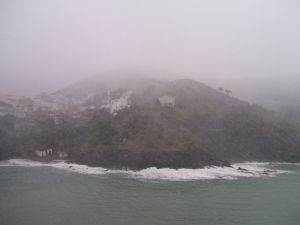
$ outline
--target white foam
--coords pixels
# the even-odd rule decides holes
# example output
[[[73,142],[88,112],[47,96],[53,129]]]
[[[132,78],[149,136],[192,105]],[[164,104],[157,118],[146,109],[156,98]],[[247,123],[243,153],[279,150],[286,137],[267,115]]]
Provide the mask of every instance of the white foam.
[[[35,167],[46,166],[47,164],[36,161],[34,161],[26,159],[9,159],[11,160],[0,161],[0,167],[14,166],[27,167]]]
[[[199,169],[174,169],[166,168],[160,169],[154,168],[150,168],[133,173],[132,175],[139,178],[147,179],[151,179],[179,181],[204,180],[213,179],[227,179],[231,180],[236,179],[243,177],[253,177],[274,176],[278,174],[289,173],[289,171],[277,170],[272,170],[268,169],[264,166],[268,165],[268,163],[239,163],[237,164],[233,164],[232,167],[207,167]]]
[[[50,163],[44,163],[23,159],[11,159],[13,160],[1,161],[0,163],[0,167],[7,166],[34,167],[50,167],[83,174],[101,175],[110,174],[120,174],[134,178],[146,180],[158,180],[181,181],[203,180],[220,179],[227,179],[231,180],[243,177],[272,177],[280,174],[291,173],[288,171],[273,169],[269,169],[268,166],[277,164],[272,163],[250,162],[232,164],[232,167],[207,167],[199,169],[177,169],[163,168],[159,169],[154,167],[138,171],[126,170],[111,170],[100,167],[91,167],[83,165],[67,163],[63,161],[54,161]]]
[[[100,175],[106,174],[108,170],[104,168],[100,167],[91,167],[84,165],[69,163],[63,162],[55,162],[49,163],[49,166],[59,169],[62,169],[67,170],[71,172],[75,172],[83,174],[87,174]]]

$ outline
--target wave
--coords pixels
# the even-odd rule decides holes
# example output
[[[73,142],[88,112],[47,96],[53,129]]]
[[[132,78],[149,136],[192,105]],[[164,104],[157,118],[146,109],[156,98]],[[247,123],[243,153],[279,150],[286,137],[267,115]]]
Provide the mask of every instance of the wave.
[[[139,171],[125,170],[113,170],[100,167],[91,167],[84,165],[69,163],[62,161],[55,161],[48,163],[39,162],[26,159],[12,159],[0,162],[0,167],[49,167],[82,174],[98,175],[115,174],[119,174],[134,178],[146,180],[158,180],[181,181],[206,180],[217,179],[225,179],[232,180],[244,177],[273,177],[280,174],[290,173],[290,171],[274,169],[273,167],[278,163],[260,162],[252,162],[236,163],[231,166],[233,167],[216,167],[214,166],[197,169],[187,169],[183,168],[181,169],[161,168],[159,169],[154,167],[145,169]]]

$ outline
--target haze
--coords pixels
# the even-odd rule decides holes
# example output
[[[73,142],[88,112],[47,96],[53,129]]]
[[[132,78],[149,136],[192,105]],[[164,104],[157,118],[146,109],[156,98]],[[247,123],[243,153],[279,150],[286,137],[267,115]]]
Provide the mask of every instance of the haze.
[[[103,77],[107,71],[129,71],[134,71],[143,74],[144,72],[163,79],[172,79],[180,77],[189,77],[214,85],[229,85],[242,95],[252,90],[259,81],[270,84],[283,81],[294,84],[299,81],[300,67],[298,61],[300,57],[300,2],[296,0],[231,0],[223,1],[213,0],[191,1],[167,0],[163,1],[119,0],[62,0],[0,0],[0,92],[30,95],[43,91],[52,91],[86,77],[98,74]]]

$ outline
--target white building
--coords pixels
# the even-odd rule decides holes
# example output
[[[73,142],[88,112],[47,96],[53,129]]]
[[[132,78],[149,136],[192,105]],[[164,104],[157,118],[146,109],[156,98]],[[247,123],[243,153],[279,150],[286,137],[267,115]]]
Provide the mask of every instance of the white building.
[[[47,156],[47,152],[45,150],[43,151],[36,150],[35,153],[36,156],[41,157],[46,157]]]
[[[64,158],[68,157],[68,154],[65,152],[57,152],[58,157],[60,158]]]
[[[104,109],[108,110],[111,114],[116,115],[118,111],[119,111],[126,108],[130,107],[130,98],[133,92],[129,91],[125,93],[119,98],[115,99],[111,99],[110,94],[105,101],[105,103],[100,107],[103,109]]]
[[[161,106],[164,107],[174,107],[175,105],[175,98],[170,96],[165,95],[165,96],[158,97],[160,98],[158,99]]]

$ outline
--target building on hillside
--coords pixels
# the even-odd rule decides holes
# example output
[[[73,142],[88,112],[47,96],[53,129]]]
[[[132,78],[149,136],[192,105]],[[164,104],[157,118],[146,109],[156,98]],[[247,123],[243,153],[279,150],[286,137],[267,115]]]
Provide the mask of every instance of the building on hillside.
[[[0,116],[13,115],[14,115],[14,110],[15,112],[13,105],[10,104],[2,101],[0,101]]]
[[[40,150],[36,150],[35,153],[36,156],[41,157],[46,157],[47,156],[47,152],[45,150],[41,151]]]
[[[71,112],[73,113],[71,114],[73,119],[79,119],[81,116],[80,112],[74,111],[75,112]]]
[[[28,116],[28,114],[32,113],[33,111],[33,103],[32,99],[24,97],[20,97],[18,103],[17,107],[15,109],[15,116],[19,118],[24,118]]]
[[[114,115],[116,115],[118,111],[119,111],[123,109],[131,107],[130,106],[130,98],[133,93],[132,91],[128,91],[124,93],[123,94],[120,98],[114,98],[116,99],[111,98],[110,93],[104,100],[104,104],[99,108],[105,109],[110,113]]]
[[[32,112],[33,108],[33,100],[30,98],[24,97],[20,97],[19,102],[18,100],[18,105],[17,107],[26,112]]]
[[[175,105],[175,97],[164,95],[166,96],[162,96],[158,98],[159,102],[162,107],[174,107]]]
[[[70,100],[69,99],[59,95],[43,93],[34,98],[34,111],[39,111],[58,112],[67,111],[71,105],[72,105]]]
[[[36,150],[34,151],[35,155],[39,157],[43,157],[52,156],[53,154],[53,149],[47,149],[45,150]]]
[[[53,153],[53,149],[47,149],[46,151],[47,155],[52,155]]]
[[[60,151],[58,152],[57,153],[58,157],[62,159],[63,158],[69,157],[68,156],[68,154],[66,152]]]
[[[55,125],[59,125],[62,124],[63,120],[63,116],[60,114],[55,112],[51,112],[49,115],[53,120],[53,121]]]
[[[28,115],[27,114],[31,112],[30,109],[25,108],[17,106],[15,106],[11,104],[6,102],[0,101],[0,116],[10,115],[14,116],[18,118],[24,118]]]
[[[18,96],[7,94],[4,94],[0,95],[0,101],[4,102],[13,106],[13,107],[17,107],[20,97]]]

